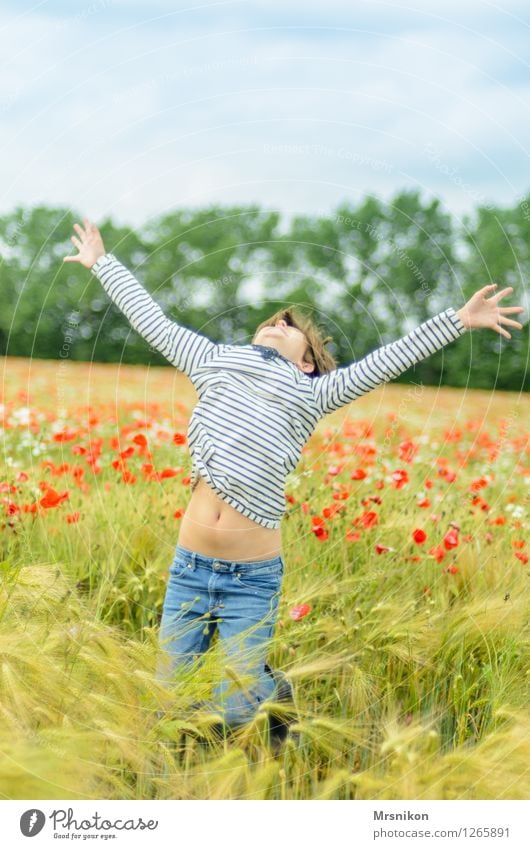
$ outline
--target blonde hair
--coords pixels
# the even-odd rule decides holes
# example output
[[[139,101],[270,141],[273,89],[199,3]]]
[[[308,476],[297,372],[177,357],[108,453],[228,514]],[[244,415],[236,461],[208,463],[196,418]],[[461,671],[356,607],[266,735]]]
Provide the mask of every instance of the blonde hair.
[[[292,306],[278,311],[268,319],[264,321],[257,327],[254,336],[263,328],[269,326],[274,326],[278,320],[282,319],[286,321],[289,326],[293,326],[299,330],[305,335],[307,342],[307,347],[302,360],[313,365],[314,369],[310,376],[318,376],[334,370],[337,366],[337,362],[325,347],[328,342],[332,341],[332,336],[324,336],[321,327],[306,313],[296,306]]]

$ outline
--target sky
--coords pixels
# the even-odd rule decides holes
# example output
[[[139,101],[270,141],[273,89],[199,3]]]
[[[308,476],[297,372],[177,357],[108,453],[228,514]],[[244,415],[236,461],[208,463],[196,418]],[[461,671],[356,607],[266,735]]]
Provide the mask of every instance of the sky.
[[[38,203],[71,208],[97,222],[107,216],[134,227],[175,208],[247,203],[281,211],[286,218],[300,213],[329,214],[340,203],[357,203],[369,193],[387,201],[402,188],[418,189],[426,200],[436,196],[457,219],[480,204],[514,205],[530,193],[530,5],[514,0],[499,4],[469,0],[382,2],[378,0],[222,0],[210,3],[193,0],[40,0],[3,0],[0,9],[0,146],[0,213]]]

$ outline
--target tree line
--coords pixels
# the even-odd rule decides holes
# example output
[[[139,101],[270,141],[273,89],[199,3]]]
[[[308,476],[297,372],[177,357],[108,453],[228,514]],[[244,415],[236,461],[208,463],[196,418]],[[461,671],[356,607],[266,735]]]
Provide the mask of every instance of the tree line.
[[[297,304],[307,310],[333,340],[327,347],[342,366],[404,335],[431,316],[451,306],[458,310],[477,289],[491,282],[514,287],[514,293],[502,303],[527,306],[526,296],[530,262],[530,196],[508,209],[483,204],[457,222],[436,199],[423,200],[418,191],[401,190],[388,202],[369,195],[355,203],[343,202],[327,215],[297,215],[286,221],[279,212],[254,205],[175,209],[150,220],[137,230],[119,225],[109,217],[97,222],[107,248],[137,276],[168,317],[219,342],[249,343],[257,325],[285,305]],[[75,263],[62,263],[63,256],[76,252],[70,240],[74,224],[88,213],[39,205],[18,208],[0,218],[0,281],[2,297],[0,316],[0,354],[57,360],[63,356],[85,361],[168,364],[135,332],[90,271]],[[491,330],[472,331],[402,375],[398,381],[521,391],[529,389],[527,312],[517,317],[525,326],[508,340]]]

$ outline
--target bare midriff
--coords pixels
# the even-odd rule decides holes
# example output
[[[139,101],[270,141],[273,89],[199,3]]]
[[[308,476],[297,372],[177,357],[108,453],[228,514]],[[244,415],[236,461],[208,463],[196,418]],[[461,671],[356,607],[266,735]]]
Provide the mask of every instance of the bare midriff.
[[[207,556],[222,559],[242,561],[264,560],[273,558],[282,553],[281,529],[265,528],[245,516],[223,500],[213,491],[203,477],[199,476],[182,520],[178,539],[178,543],[188,549]]]

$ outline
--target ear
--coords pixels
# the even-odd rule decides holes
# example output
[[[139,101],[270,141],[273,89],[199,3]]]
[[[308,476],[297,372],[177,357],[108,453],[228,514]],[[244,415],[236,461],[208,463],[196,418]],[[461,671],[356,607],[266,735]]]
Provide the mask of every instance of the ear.
[[[311,373],[315,370],[315,366],[313,364],[302,361],[299,365],[299,366],[303,372],[307,373]]]

